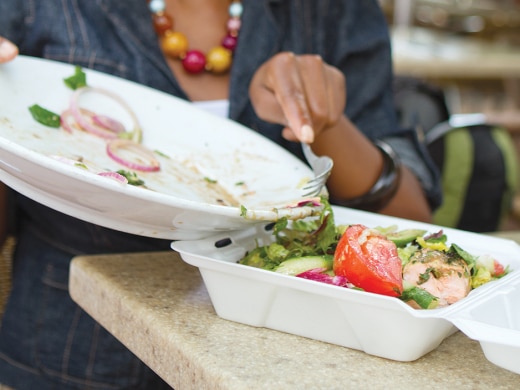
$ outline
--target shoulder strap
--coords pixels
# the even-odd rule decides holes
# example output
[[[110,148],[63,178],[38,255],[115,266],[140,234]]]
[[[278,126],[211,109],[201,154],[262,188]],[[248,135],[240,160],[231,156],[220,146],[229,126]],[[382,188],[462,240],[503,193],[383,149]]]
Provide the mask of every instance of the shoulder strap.
[[[506,185],[508,190],[502,200],[501,215],[507,215],[512,206],[514,196],[518,189],[520,183],[519,172],[519,163],[515,147],[510,135],[506,129],[499,127],[492,128],[492,136],[497,145],[503,153],[506,177]]]
[[[487,120],[485,115],[480,113],[473,114],[455,114],[450,116],[449,120],[440,123],[436,125],[425,133],[425,141],[427,145],[433,142],[443,136],[450,131],[454,129],[472,126],[482,125],[487,124]]]
[[[442,168],[442,182],[444,199],[442,205],[434,212],[433,219],[434,223],[446,226],[457,226],[458,222],[463,211],[466,197],[466,191],[472,175],[474,156],[473,142],[470,134],[467,128],[454,129],[450,134],[449,142],[445,142],[444,157],[444,164]]]

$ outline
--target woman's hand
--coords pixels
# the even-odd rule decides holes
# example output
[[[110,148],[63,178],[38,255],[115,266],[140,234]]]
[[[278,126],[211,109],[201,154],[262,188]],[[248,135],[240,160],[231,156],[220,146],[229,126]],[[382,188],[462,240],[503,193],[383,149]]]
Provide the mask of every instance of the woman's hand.
[[[0,36],[0,63],[4,63],[10,61],[15,58],[18,54],[18,49],[16,45],[15,45],[10,41]]]
[[[266,121],[284,125],[283,136],[288,140],[312,143],[317,136],[327,129],[334,126],[342,117],[346,102],[346,89],[344,76],[339,70],[323,62],[320,56],[314,55],[295,55],[289,52],[284,52],[276,55],[262,65],[255,74],[252,80],[249,91],[253,105],[258,116]]]
[[[351,199],[363,195],[374,185],[381,173],[383,162],[382,154],[373,144],[344,114],[347,96],[345,77],[339,70],[325,63],[318,55],[297,55],[285,52],[276,55],[262,65],[254,75],[249,90],[251,101],[258,116],[263,120],[284,125],[283,136],[288,140],[312,143],[313,151],[319,155],[329,155],[334,161],[334,167],[327,184],[330,195],[339,199]],[[385,214],[423,221],[431,221],[431,212],[419,182],[409,169],[402,166],[402,179],[396,194],[386,207],[378,212]]]

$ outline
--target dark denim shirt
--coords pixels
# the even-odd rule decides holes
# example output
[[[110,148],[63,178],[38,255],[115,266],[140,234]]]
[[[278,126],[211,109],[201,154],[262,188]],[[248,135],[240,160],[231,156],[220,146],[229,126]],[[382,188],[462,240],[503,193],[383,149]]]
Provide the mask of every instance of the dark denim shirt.
[[[313,53],[321,55],[326,62],[339,68],[346,75],[348,95],[345,114],[370,138],[384,138],[392,144],[406,165],[410,167],[421,180],[432,206],[438,205],[440,193],[436,173],[413,132],[406,132],[398,128],[393,101],[391,55],[389,37],[386,22],[376,0],[243,0],[242,26],[231,72],[230,103],[230,117],[263,134],[301,157],[299,145],[281,138],[281,126],[261,121],[255,114],[248,96],[248,85],[256,69],[274,54],[283,51],[291,51],[298,54]],[[1,0],[0,5],[0,34],[14,41],[19,47],[22,54],[71,63],[105,72],[147,85],[171,94],[187,99],[164,59],[151,23],[146,0],[88,0]]]
[[[86,254],[169,249],[169,241],[134,236],[87,223],[54,211],[24,197],[19,197],[21,211],[17,216],[19,227],[11,297],[0,329],[0,380],[14,388],[49,389],[68,389],[161,388],[150,371],[70,300],[67,289],[70,258],[78,254]],[[300,145],[283,140],[280,126],[263,122],[255,114],[248,96],[248,86],[255,70],[276,52],[317,53],[327,62],[341,69],[346,76],[348,93],[346,114],[369,138],[383,138],[392,144],[405,164],[409,166],[421,180],[432,205],[439,204],[438,180],[413,132],[405,132],[398,128],[393,105],[391,55],[387,27],[376,0],[243,0],[244,9],[242,27],[231,73],[230,102],[230,117],[272,139],[296,154],[300,154]],[[75,64],[132,80],[183,98],[187,98],[172,74],[159,48],[146,0],[0,0],[0,34],[16,42],[22,54]]]

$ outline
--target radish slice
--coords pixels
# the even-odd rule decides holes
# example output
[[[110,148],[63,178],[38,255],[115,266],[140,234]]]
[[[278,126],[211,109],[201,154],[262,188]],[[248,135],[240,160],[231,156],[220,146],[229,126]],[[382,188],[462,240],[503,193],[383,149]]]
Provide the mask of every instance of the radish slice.
[[[126,167],[135,170],[147,172],[160,171],[160,163],[155,157],[154,153],[142,145],[130,140],[122,139],[115,139],[108,142],[106,147],[107,153],[113,160]]]

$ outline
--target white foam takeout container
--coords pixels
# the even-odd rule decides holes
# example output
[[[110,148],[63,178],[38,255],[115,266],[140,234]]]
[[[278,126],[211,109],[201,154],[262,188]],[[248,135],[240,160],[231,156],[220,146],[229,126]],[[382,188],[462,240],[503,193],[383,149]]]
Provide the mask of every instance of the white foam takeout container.
[[[247,251],[272,241],[272,233],[262,225],[235,232],[226,232],[201,240],[172,242],[172,249],[179,252],[184,261],[199,268],[217,315],[225,319],[253,326],[269,328],[362,351],[374,355],[398,361],[413,361],[433,350],[447,337],[459,329],[469,337],[479,341],[488,360],[497,365],[520,374],[520,311],[517,306],[520,296],[520,246],[510,240],[339,207],[333,207],[336,224],[349,224],[360,223],[370,227],[397,225],[399,229],[418,228],[433,232],[443,229],[449,239],[474,255],[491,254],[505,266],[509,265],[511,272],[504,277],[473,290],[467,297],[448,307],[431,310],[415,310],[399,299],[335,286],[237,264]]]

